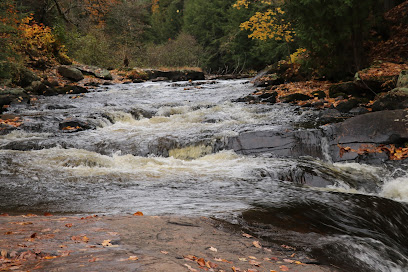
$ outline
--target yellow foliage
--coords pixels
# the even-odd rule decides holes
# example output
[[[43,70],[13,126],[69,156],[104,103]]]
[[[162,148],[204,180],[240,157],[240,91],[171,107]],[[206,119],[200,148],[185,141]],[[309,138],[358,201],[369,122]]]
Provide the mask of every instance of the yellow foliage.
[[[159,0],[152,0],[152,8],[151,6],[152,13],[156,13],[159,9]]]
[[[290,63],[298,63],[302,56],[307,50],[303,48],[298,48],[294,53],[290,55]]]
[[[274,9],[269,9],[265,12],[256,12],[249,20],[245,22],[240,25],[241,29],[250,30],[252,33],[247,37],[254,39],[264,40],[269,39],[282,40],[288,42],[293,41],[294,34],[295,34],[291,27],[291,24],[287,22],[283,19],[278,17],[284,14],[284,11],[280,8],[276,8]]]

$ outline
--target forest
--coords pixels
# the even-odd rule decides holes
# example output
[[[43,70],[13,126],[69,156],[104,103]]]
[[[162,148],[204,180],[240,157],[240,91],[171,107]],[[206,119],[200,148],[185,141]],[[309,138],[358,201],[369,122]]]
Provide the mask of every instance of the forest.
[[[63,64],[69,64],[74,60],[81,63],[112,69],[121,69],[129,67],[199,67],[211,74],[238,73],[261,70],[266,66],[281,61],[300,65],[300,72],[306,77],[324,77],[337,80],[353,75],[357,71],[368,66],[374,60],[390,58],[394,61],[401,62],[407,53],[400,50],[377,50],[390,38],[392,22],[384,20],[388,11],[404,1],[398,0],[348,0],[320,1],[308,0],[302,1],[214,0],[89,0],[3,0],[0,4],[0,78],[4,81],[12,77],[17,65],[28,65],[36,69],[45,69],[53,65],[53,61]]]

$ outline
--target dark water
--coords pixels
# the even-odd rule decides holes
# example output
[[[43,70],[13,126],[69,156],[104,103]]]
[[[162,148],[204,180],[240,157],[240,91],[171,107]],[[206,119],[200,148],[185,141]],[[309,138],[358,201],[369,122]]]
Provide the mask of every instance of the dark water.
[[[218,217],[240,225],[244,228],[273,242],[290,244],[306,250],[320,261],[330,263],[349,271],[408,271],[407,228],[408,168],[405,164],[375,166],[353,163],[332,163],[308,157],[297,158],[278,158],[272,154],[245,156],[224,149],[229,138],[244,132],[259,130],[285,130],[310,121],[311,111],[285,105],[248,105],[229,102],[253,91],[252,87],[243,80],[233,81],[204,82],[196,88],[186,83],[149,83],[111,86],[95,90],[78,98],[68,96],[44,97],[29,106],[14,105],[9,111],[23,116],[25,123],[20,129],[0,137],[0,212],[16,213],[43,212],[79,214],[90,213],[116,214],[133,213],[139,209],[148,215],[200,215]],[[96,129],[70,133],[59,130],[59,124],[68,117],[88,122]]]

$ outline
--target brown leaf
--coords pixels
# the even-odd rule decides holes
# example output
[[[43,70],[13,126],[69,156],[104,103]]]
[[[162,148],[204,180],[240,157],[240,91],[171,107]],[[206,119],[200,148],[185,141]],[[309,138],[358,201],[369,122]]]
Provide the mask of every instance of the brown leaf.
[[[38,233],[34,233],[29,237],[33,239],[36,238],[37,234]]]
[[[44,216],[53,216],[51,213],[47,212],[46,213],[45,211]]]
[[[262,246],[261,246],[259,241],[254,241],[253,244],[256,248],[262,248]]]
[[[139,259],[137,256],[129,256],[128,260],[132,260],[135,261]]]
[[[170,252],[165,251],[160,251],[161,253],[166,255]]]
[[[205,258],[199,258],[199,260],[198,258],[196,262],[201,266],[205,266],[206,264],[205,260],[203,259]]]
[[[256,266],[260,266],[261,262],[253,260],[249,260],[249,264],[255,265]]]
[[[214,263],[210,262],[212,261],[207,261],[206,264],[207,267],[211,269],[213,269],[217,267],[218,265]]]
[[[69,228],[70,228],[74,225],[71,223],[69,223],[64,225]]]
[[[4,250],[1,250],[0,254],[3,258],[7,258],[8,252],[7,251],[3,249]]]
[[[242,270],[239,268],[234,266],[231,268],[233,271],[234,272],[239,272]]]
[[[7,217],[5,216],[9,216],[9,214],[5,213],[1,213],[0,216]]]
[[[138,211],[132,215],[137,216],[143,216],[144,215],[143,212],[139,211]]]
[[[185,255],[187,256],[183,256],[183,258],[193,261],[196,261],[198,258],[196,256],[192,255]]]
[[[244,233],[241,235],[247,238],[253,238],[253,236],[249,234],[245,233]]]
[[[253,256],[248,256],[249,260],[250,259],[256,260],[257,258]]]
[[[54,259],[58,257],[56,256],[46,256],[42,259],[50,260],[48,259]]]

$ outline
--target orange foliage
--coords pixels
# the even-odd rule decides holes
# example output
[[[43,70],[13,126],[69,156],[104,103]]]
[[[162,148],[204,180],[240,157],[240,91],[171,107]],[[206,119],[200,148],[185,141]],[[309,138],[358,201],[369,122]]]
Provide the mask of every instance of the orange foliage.
[[[85,9],[93,22],[97,23],[99,27],[103,27],[105,23],[104,18],[113,6],[117,5],[121,1],[117,0],[84,0]]]
[[[352,152],[356,153],[360,155],[374,153],[381,153],[386,152],[388,155],[390,160],[402,160],[408,158],[408,148],[399,147],[399,148],[392,144],[388,145],[390,146],[382,145],[377,146],[375,145],[363,145],[358,149],[353,149],[350,147],[344,147],[338,144],[340,157],[342,157],[345,153]]]
[[[12,119],[4,119],[6,120],[0,119],[0,125],[6,125],[14,127],[18,127],[22,125],[23,122],[20,119],[20,117],[16,117]]]

